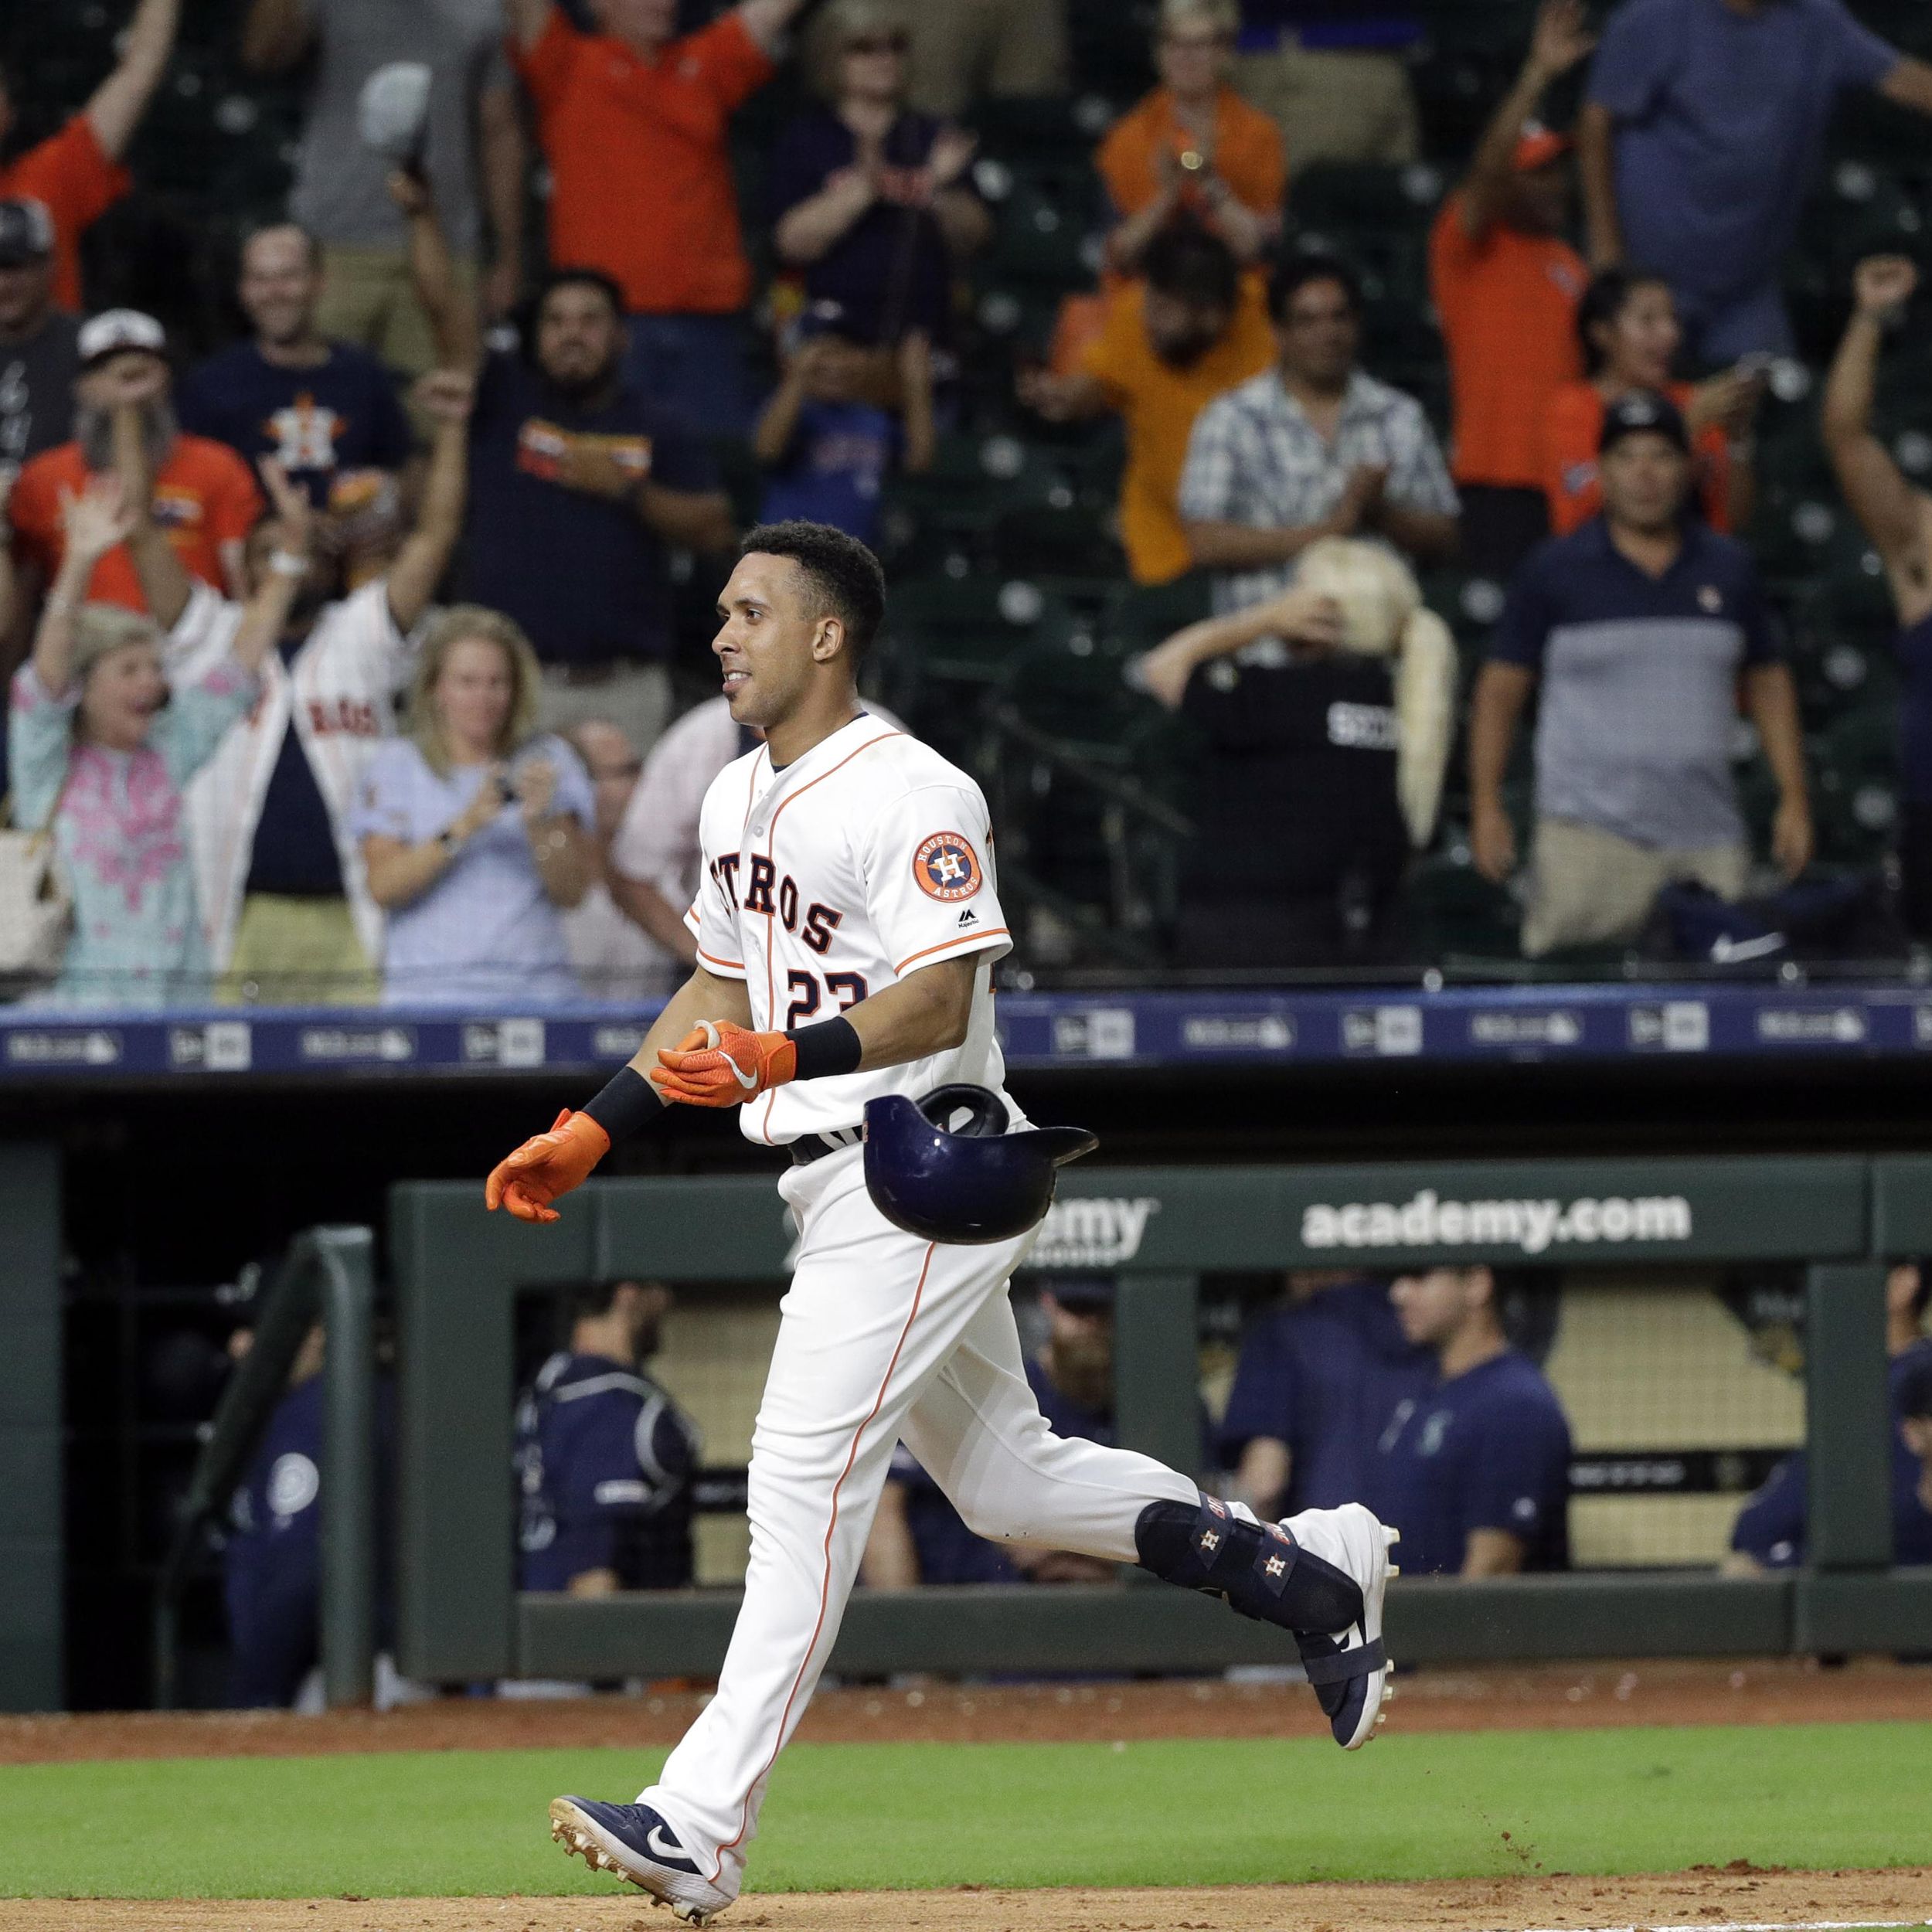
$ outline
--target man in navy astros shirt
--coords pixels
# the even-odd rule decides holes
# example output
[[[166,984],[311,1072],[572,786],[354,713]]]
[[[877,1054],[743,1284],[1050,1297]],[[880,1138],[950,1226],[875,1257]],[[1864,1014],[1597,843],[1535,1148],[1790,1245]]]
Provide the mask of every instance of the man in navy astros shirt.
[[[1379,1443],[1372,1505],[1385,1522],[1400,1529],[1404,1573],[1480,1577],[1566,1568],[1570,1429],[1553,1389],[1529,1358],[1510,1345],[1499,1316],[1499,1270],[1444,1267],[1397,1277],[1389,1292],[1406,1337],[1434,1351],[1440,1377],[1431,1390],[1400,1402]]]

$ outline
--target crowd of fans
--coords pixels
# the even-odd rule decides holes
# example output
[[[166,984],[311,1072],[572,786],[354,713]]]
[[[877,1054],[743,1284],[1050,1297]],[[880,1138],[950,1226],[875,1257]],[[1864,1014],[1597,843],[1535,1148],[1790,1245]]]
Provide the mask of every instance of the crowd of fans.
[[[742,739],[717,699],[679,716],[703,661],[679,621],[681,587],[709,583],[745,515],[818,518],[874,539],[896,480],[929,474],[962,413],[961,272],[995,226],[970,114],[988,95],[1049,98],[1067,87],[1065,0],[740,0],[696,24],[671,0],[484,0],[420,10],[376,0],[250,0],[239,54],[257,73],[301,74],[305,117],[285,207],[240,237],[233,294],[246,332],[187,367],[155,316],[124,307],[82,317],[81,239],[130,185],[121,159],[170,63],[179,0],[138,0],[111,73],[63,128],[0,165],[0,654],[14,669],[8,750],[19,892],[58,902],[60,960],[29,997],[74,1003],[550,1001],[661,991],[684,961],[697,799]],[[1836,99],[1859,87],[1932,114],[1932,66],[1893,49],[1835,0],[1623,0],[1594,26],[1581,0],[1545,0],[1511,85],[1435,217],[1427,257],[1454,420],[1365,368],[1362,266],[1283,234],[1290,175],[1327,161],[1401,163],[1417,151],[1405,9],[1279,0],[1163,0],[1152,14],[1155,88],[1097,132],[1108,218],[1094,294],[1066,302],[1049,362],[1015,368],[1012,399],[1045,433],[1117,415],[1125,427],[1117,534],[1134,584],[1202,583],[1211,613],[1127,667],[1132,686],[1196,734],[1172,957],[1189,967],[1270,968],[1411,959],[1403,880],[1441,830],[1446,772],[1466,770],[1470,862],[1520,898],[1526,954],[1630,944],[1672,889],[1733,901],[1812,862],[1814,784],[1777,613],[1743,536],[1757,494],[1753,429],[1775,362],[1794,350],[1781,277]],[[1927,497],[1871,429],[1876,367],[1917,281],[1906,259],[1866,260],[1824,404],[1822,448],[1880,561],[1901,628],[1900,910],[1906,931],[1932,937],[1932,582]],[[1455,560],[1506,590],[1461,733],[1452,650],[1416,578]],[[755,195],[734,170],[733,116],[795,61],[804,102],[764,145]],[[1767,854],[1753,852],[1734,765],[1741,709],[1776,791]],[[1509,787],[1517,727],[1535,700],[1535,777],[1527,821]],[[1236,833],[1260,820],[1274,835],[1264,882]],[[1581,91],[1570,134],[1538,118],[1565,91]],[[35,75],[0,85],[0,140]],[[544,233],[525,233],[540,168]]]

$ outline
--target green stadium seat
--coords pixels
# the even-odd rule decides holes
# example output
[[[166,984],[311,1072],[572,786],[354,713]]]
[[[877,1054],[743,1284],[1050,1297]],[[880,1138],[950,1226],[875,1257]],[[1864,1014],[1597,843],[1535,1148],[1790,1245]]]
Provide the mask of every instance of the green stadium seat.
[[[985,436],[957,434],[941,437],[933,468],[920,475],[895,477],[887,486],[882,509],[881,553],[896,570],[938,570],[951,556],[968,560],[968,567],[984,556],[1002,519],[1017,509],[1073,506],[1077,493],[1046,454],[1007,432]]]
[[[1028,724],[1063,741],[1099,763],[1124,764],[1128,741],[1137,724],[1145,724],[1158,709],[1151,699],[1129,688],[1123,674],[1129,651],[1102,626],[1084,621],[1064,628],[1042,627],[1008,662],[1000,681],[999,695],[1015,705]]]
[[[1484,645],[1502,610],[1505,594],[1503,584],[1494,579],[1457,569],[1438,569],[1424,573],[1420,580],[1425,603],[1447,623],[1462,645]]]
[[[1089,285],[1098,268],[1098,236],[1106,222],[1101,187],[1088,162],[1032,159],[1012,162],[990,158],[976,165],[974,178],[995,214],[995,233],[975,268],[980,284],[1043,285],[1061,290]]]
[[[1063,635],[1070,625],[1065,611],[1030,583],[981,574],[960,579],[942,576],[914,579],[894,585],[889,592],[885,634],[895,645],[917,649],[926,674],[962,682],[992,683],[1011,666],[1017,653],[1044,634]]]
[[[1067,6],[1070,64],[1075,88],[1127,104],[1135,101],[1156,83],[1151,58],[1151,8],[1131,10],[1120,0],[1070,0]]]
[[[1287,202],[1290,215],[1298,226],[1320,230],[1401,230],[1427,227],[1446,186],[1442,172],[1427,164],[1396,165],[1321,163],[1293,175]]]
[[[1158,585],[1128,587],[1118,596],[1111,614],[1112,630],[1125,651],[1148,650],[1180,630],[1211,615],[1211,583],[1206,573],[1191,572],[1169,583]]]
[[[1076,502],[1065,506],[1045,505],[1018,509],[1002,515],[993,532],[992,553],[1002,571],[1020,576],[1120,579],[1125,573],[1124,559],[1104,513]]]
[[[1414,921],[1417,946],[1424,957],[1440,961],[1458,955],[1471,960],[1514,959],[1519,952],[1520,910],[1507,891],[1483,877],[1469,861],[1467,838],[1460,828],[1452,828],[1441,854],[1422,858],[1412,868],[1405,889]]]
[[[1089,94],[1035,97],[991,97],[977,104],[966,116],[967,124],[978,137],[981,155],[1024,165],[1048,158],[1070,165],[1085,165],[1116,115],[1114,104],[1102,94]]]
[[[1519,63],[1535,22],[1536,0],[1481,0],[1481,4],[1471,4],[1471,0],[1410,0],[1404,10],[1415,16],[1426,37],[1430,58],[1465,54]]]
[[[1813,742],[1812,751],[1813,789],[1821,858],[1851,863],[1871,862],[1889,849],[1894,836],[1899,806],[1896,708],[1889,702],[1872,702],[1848,713]]]
[[[1036,585],[981,573],[961,577],[934,576],[895,582],[889,594],[886,621],[877,651],[877,675],[884,699],[947,754],[969,764],[977,757],[984,730],[981,709],[984,699],[1011,677],[1017,659],[1029,649],[1065,640],[1075,628],[1072,613]]]

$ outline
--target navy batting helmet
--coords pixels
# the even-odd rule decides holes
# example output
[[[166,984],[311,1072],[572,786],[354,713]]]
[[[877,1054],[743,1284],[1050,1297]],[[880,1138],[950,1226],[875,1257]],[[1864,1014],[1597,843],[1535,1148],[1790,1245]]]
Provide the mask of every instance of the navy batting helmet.
[[[1085,1130],[1068,1127],[1009,1131],[1007,1110],[998,1096],[982,1087],[957,1083],[940,1087],[920,1101],[893,1094],[870,1101],[865,1110],[864,1173],[871,1199],[890,1222],[922,1239],[951,1244],[985,1244],[1015,1238],[1039,1223],[1053,1201],[1057,1167],[1094,1150],[1097,1138]]]

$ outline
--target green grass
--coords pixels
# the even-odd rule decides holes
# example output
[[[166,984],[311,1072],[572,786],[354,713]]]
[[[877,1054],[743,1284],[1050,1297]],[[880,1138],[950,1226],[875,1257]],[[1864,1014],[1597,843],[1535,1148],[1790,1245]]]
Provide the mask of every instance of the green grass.
[[[1932,1862],[1932,1724],[1393,1736],[1349,1758],[1312,1740],[1179,1741],[1128,1744],[802,1745],[787,1753],[775,1778],[751,1874],[760,1889],[1422,1879],[1536,1871],[1613,1873],[1731,1861],[1825,1868]],[[0,1895],[161,1897],[554,1893],[609,1889],[547,1842],[544,1807],[560,1791],[628,1798],[655,1772],[662,1754],[597,1750],[74,1764],[0,1768]]]

